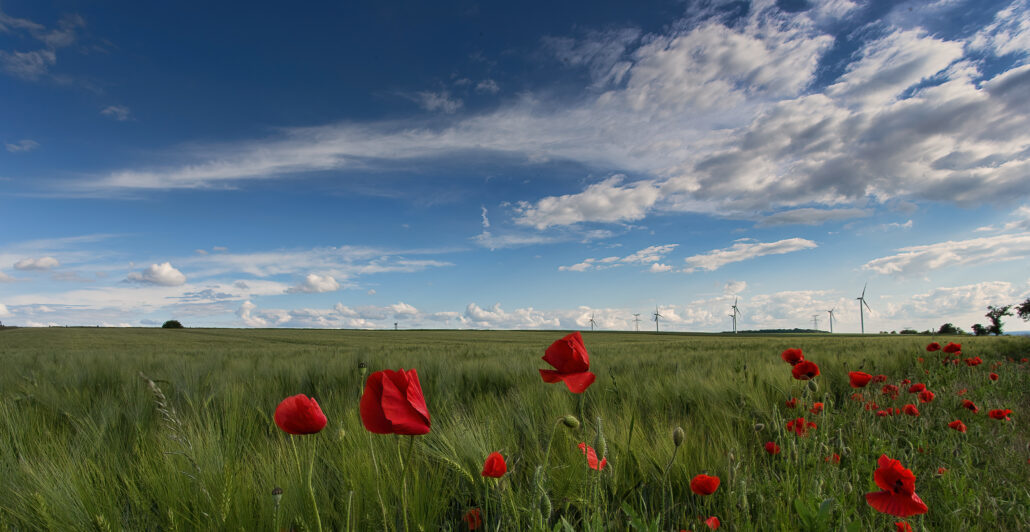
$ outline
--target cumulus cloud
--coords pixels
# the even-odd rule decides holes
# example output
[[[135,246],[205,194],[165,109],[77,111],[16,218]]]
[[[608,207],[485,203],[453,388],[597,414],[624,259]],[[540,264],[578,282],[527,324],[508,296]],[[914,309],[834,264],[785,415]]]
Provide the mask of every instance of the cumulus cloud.
[[[4,304],[0,303],[0,318],[7,318],[12,316],[13,315],[9,310]]]
[[[49,256],[37,258],[27,258],[20,260],[14,264],[14,268],[18,270],[27,271],[34,270],[38,271],[45,270],[49,270],[58,267],[60,264],[56,258]]]
[[[321,293],[335,291],[340,288],[340,284],[330,275],[320,275],[310,272],[300,284],[287,290],[288,293]]]
[[[672,270],[674,266],[660,263],[655,263],[650,265],[649,271],[655,273],[667,272]]]
[[[626,176],[617,175],[589,186],[581,193],[544,198],[535,203],[521,202],[517,209],[518,214],[517,223],[543,229],[557,225],[569,225],[585,221],[612,222],[632,221],[642,219],[659,198],[659,189],[649,182],[642,181],[627,185],[621,185]]]
[[[141,272],[133,272],[127,275],[127,281],[164,286],[179,286],[185,284],[186,280],[186,276],[181,272],[175,268],[168,261],[160,264],[152,264]]]
[[[862,266],[863,269],[882,274],[901,276],[923,275],[927,272],[945,267],[987,263],[1008,260],[1022,259],[1030,254],[1030,232],[1026,232],[956,241],[948,241],[924,245],[900,248],[896,254],[871,260]]]
[[[28,139],[24,139],[14,143],[5,143],[5,147],[8,152],[15,153],[32,151],[40,146],[38,142]]]
[[[768,255],[783,254],[818,247],[815,242],[800,238],[792,238],[769,243],[753,242],[737,242],[728,248],[713,250],[706,253],[692,256],[685,259],[689,267],[683,271],[689,273],[702,269],[708,271],[712,271],[728,264],[752,259]]]

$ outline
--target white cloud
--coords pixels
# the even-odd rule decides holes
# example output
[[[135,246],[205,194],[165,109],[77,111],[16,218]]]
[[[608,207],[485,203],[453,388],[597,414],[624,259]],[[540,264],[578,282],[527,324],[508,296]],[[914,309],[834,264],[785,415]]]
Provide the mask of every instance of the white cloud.
[[[8,318],[12,316],[14,316],[4,304],[0,303],[0,318]]]
[[[767,255],[782,254],[818,247],[815,242],[800,238],[792,238],[769,243],[753,242],[737,242],[728,248],[713,250],[706,253],[692,256],[685,259],[689,267],[684,271],[688,273],[701,269],[712,271],[731,263],[748,260]]]
[[[34,150],[40,146],[38,142],[28,139],[24,139],[14,143],[5,143],[6,151],[13,153],[26,152]]]
[[[775,213],[760,219],[757,226],[762,227],[797,224],[802,225],[819,225],[831,221],[837,221],[870,216],[872,211],[865,209],[853,208],[831,209],[800,208]]]
[[[128,107],[120,105],[112,105],[101,110],[101,114],[119,121],[127,121],[130,117],[130,111]]]
[[[656,273],[672,271],[673,266],[667,264],[657,263],[658,262],[651,264],[651,265],[648,271]]]
[[[141,283],[172,287],[184,285],[186,281],[186,276],[181,272],[175,268],[168,261],[160,264],[152,264],[141,272],[133,272],[127,275],[127,280]]]
[[[418,310],[414,306],[401,302],[389,306],[388,308],[392,311],[394,319],[402,319],[414,317],[420,314]]]
[[[458,98],[453,98],[448,91],[443,91],[439,92],[421,92],[417,93],[417,101],[423,109],[430,111],[441,111],[448,114],[454,113],[463,106],[463,101]]]
[[[744,281],[729,281],[724,287],[724,293],[731,295],[736,295],[741,293],[746,290],[748,284]]]
[[[44,270],[49,270],[58,267],[60,264],[56,258],[49,256],[37,258],[27,258],[20,260],[13,265],[15,269],[24,271],[35,270],[39,271]]]
[[[0,272],[0,282],[13,282],[19,280],[1,271]]]
[[[260,317],[253,314],[257,307],[258,306],[249,300],[245,300],[240,306],[236,313],[248,327],[265,327],[268,325],[268,321]]]
[[[376,294],[376,290],[374,289],[370,289],[367,291],[367,295],[372,296]]]
[[[949,266],[959,266],[973,264],[984,264],[998,261],[1020,259],[1030,254],[1030,233],[1016,233],[958,241],[948,241],[932,244],[899,248],[897,254],[874,259],[866,263],[862,268],[882,274],[890,274],[900,276],[923,275],[929,271]]]
[[[330,275],[320,275],[310,272],[300,284],[287,290],[288,293],[320,293],[336,291],[340,288],[340,284]]]
[[[490,228],[490,222],[488,218],[488,212],[485,206],[481,206],[481,210],[482,226],[484,230]]]
[[[499,85],[492,79],[485,79],[476,84],[476,91],[482,93],[497,94],[500,90]]]
[[[589,186],[581,193],[544,198],[533,204],[521,201],[517,209],[518,214],[517,223],[543,229],[557,225],[568,225],[586,221],[613,222],[632,221],[642,219],[659,198],[659,189],[649,182],[643,181],[624,186],[620,185],[626,176],[618,175]]]
[[[570,266],[559,266],[559,271],[571,271],[580,272],[592,269],[603,269],[616,267],[625,264],[652,264],[650,272],[667,271],[665,264],[656,266],[651,263],[656,263],[676,248],[679,244],[666,244],[647,247],[625,257],[612,256],[601,258],[587,258],[583,262]]]
[[[993,22],[977,32],[970,44],[973,49],[986,49],[998,56],[1010,54],[1021,54],[1025,60],[1027,50],[1030,50],[1030,3],[1025,0],[1016,0],[996,14]]]

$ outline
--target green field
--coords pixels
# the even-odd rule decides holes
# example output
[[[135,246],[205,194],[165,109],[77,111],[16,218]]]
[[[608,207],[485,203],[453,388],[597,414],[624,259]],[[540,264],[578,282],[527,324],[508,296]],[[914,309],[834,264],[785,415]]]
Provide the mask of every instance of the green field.
[[[588,529],[708,530],[701,517],[718,516],[724,530],[893,530],[898,518],[878,513],[865,503],[879,456],[885,453],[916,473],[916,491],[930,511],[907,520],[917,530],[1025,530],[1030,528],[1030,369],[1018,359],[1030,356],[1030,338],[935,338],[962,342],[964,356],[981,356],[984,365],[940,365],[940,353],[924,352],[929,336],[780,336],[583,333],[597,380],[583,395],[572,395],[562,384],[544,384],[536,369],[549,367],[539,357],[563,332],[393,331],[53,328],[0,330],[0,530],[314,530],[320,521],[324,530],[468,530],[464,513],[479,507],[487,530]],[[432,419],[431,433],[412,438],[367,433],[359,420],[358,403],[363,384],[360,361],[371,370],[417,368]],[[885,407],[917,402],[921,416],[878,417],[850,398],[847,372],[857,370],[925,383],[938,397],[924,405],[903,390],[896,402],[882,397],[878,387],[863,390]],[[289,436],[274,425],[271,416],[281,399],[301,392],[317,399],[329,421],[322,433],[306,436]],[[779,353],[797,346],[822,369],[814,387],[793,379]],[[494,450],[503,453],[510,472],[498,481],[479,476],[485,457]],[[719,489],[707,498],[691,493],[689,480],[701,472],[721,477]],[[598,448],[610,462],[600,473],[587,467],[579,442]],[[809,437],[785,432],[785,421],[803,415],[819,425]],[[783,405],[789,397],[826,404],[819,416]],[[995,408],[1012,408],[1011,421],[990,420],[985,412]],[[685,441],[674,455],[672,432],[677,425],[685,430]],[[583,420],[578,430],[555,422],[569,413]],[[781,445],[783,453],[769,456],[762,447],[769,440]],[[982,409],[977,415],[959,406],[962,398],[974,401]],[[965,435],[946,427],[957,418],[969,427]],[[140,372],[152,379],[165,399],[157,397]],[[271,492],[275,486],[283,490],[278,506]],[[840,464],[825,460],[837,452]]]

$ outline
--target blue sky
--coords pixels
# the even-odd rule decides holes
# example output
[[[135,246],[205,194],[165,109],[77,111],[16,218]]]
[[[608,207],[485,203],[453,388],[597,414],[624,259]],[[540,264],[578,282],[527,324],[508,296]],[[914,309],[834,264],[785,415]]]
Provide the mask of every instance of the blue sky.
[[[859,331],[858,296],[867,283],[866,331],[982,323],[986,305],[1016,303],[1030,296],[1030,10],[1028,0],[907,2],[811,1],[592,3],[318,3],[302,8],[262,2],[236,5],[4,0],[0,10],[0,321],[20,325],[153,325],[175,318],[189,326],[393,328],[583,328],[620,329],[654,329],[650,316],[658,307],[663,331],[723,331],[731,328],[730,305],[739,300],[741,329],[827,326],[833,308],[835,332]],[[1010,317],[1009,330],[1027,328]]]

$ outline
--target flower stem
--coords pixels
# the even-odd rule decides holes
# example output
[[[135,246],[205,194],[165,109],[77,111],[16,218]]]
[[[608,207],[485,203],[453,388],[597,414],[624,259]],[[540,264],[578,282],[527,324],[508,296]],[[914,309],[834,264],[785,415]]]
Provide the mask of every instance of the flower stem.
[[[402,505],[403,519],[405,532],[409,531],[408,516],[407,493],[407,472],[409,466],[414,444],[414,436],[409,436],[409,444],[407,454],[407,456],[402,465]]]
[[[323,529],[317,502],[314,492],[312,482],[313,472],[317,448],[317,442],[312,440],[311,448],[312,448],[307,477],[307,486],[315,514],[317,527],[318,532],[322,532]]]

